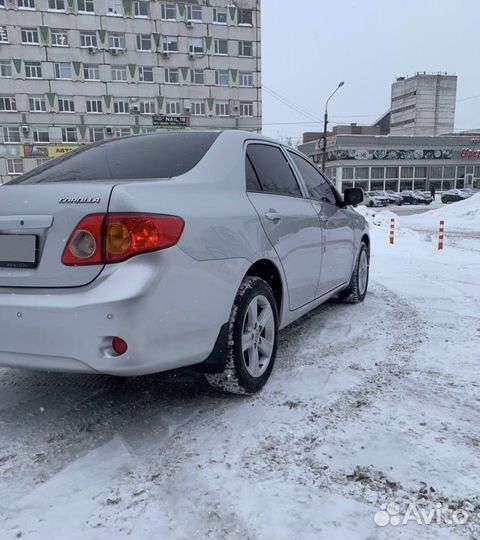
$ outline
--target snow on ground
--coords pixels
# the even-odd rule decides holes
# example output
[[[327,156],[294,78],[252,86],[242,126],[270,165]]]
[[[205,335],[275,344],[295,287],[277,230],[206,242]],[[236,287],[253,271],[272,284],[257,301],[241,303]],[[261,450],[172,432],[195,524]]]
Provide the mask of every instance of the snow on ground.
[[[250,398],[233,398],[214,393],[192,372],[135,379],[122,383],[106,377],[44,374],[0,369],[0,538],[77,539],[87,538],[250,539],[352,539],[479,538],[480,402],[479,364],[480,360],[480,253],[478,221],[472,225],[473,237],[458,231],[470,228],[470,216],[459,217],[457,235],[447,236],[445,251],[436,252],[436,235],[405,228],[403,217],[394,246],[388,244],[389,213],[360,208],[371,222],[372,246],[371,290],[363,305],[345,305],[332,300],[282,332],[275,374],[263,393]],[[417,524],[377,526],[373,519],[383,504],[397,502],[403,513],[409,501],[428,511],[439,505],[465,509],[470,515],[466,525]],[[463,202],[444,211],[457,212]]]

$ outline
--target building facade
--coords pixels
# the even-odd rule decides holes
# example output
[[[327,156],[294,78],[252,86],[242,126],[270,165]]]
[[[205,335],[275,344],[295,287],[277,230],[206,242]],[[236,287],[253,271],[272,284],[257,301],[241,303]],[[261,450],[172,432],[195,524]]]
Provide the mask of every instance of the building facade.
[[[69,151],[78,145],[110,138],[168,128],[233,128],[252,130],[261,130],[261,49],[260,0],[191,0],[183,2],[112,0],[0,0],[0,181],[5,182],[47,160]]]
[[[390,124],[390,134],[395,135],[428,136],[435,136],[453,132],[454,125],[457,85],[457,76],[441,73],[429,74],[425,73],[418,73],[411,77],[400,77],[392,84],[391,95]]]
[[[340,191],[352,187],[361,187],[364,191],[377,190],[427,190],[433,185],[439,190],[467,187],[480,188],[480,135],[452,135],[433,137],[423,137],[338,134],[327,139],[327,162],[326,173],[333,180]],[[322,158],[321,140],[300,145],[299,149],[320,166]]]

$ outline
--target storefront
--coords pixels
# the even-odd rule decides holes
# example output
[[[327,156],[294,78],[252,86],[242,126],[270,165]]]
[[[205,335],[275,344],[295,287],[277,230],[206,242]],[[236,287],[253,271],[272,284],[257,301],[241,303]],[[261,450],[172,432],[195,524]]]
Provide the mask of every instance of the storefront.
[[[439,190],[468,187],[480,188],[480,138],[459,135],[432,137],[349,135],[337,135],[328,139],[327,148],[327,164],[326,173],[336,184],[339,190],[351,187],[360,187],[366,191],[373,190],[428,190],[433,184]],[[298,148],[320,166],[322,158],[319,141],[314,141],[302,145]]]

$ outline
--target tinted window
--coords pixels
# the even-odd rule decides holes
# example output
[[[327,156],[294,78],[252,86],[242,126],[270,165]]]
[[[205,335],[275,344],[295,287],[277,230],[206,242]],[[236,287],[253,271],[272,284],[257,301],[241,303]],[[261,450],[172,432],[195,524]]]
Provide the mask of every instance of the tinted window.
[[[260,183],[254,169],[248,156],[246,158],[246,187],[247,191],[257,192],[262,190]]]
[[[33,184],[76,181],[169,178],[184,174],[196,166],[217,138],[220,133],[173,133],[169,132],[135,137],[127,137],[109,141],[105,141],[84,147],[53,160],[11,181],[10,184]]]
[[[261,185],[263,191],[276,194],[301,197],[302,195],[296,180],[290,167],[284,155],[280,149],[276,147],[262,144],[252,144],[248,146],[247,154],[250,159]]]
[[[333,204],[337,202],[333,190],[326,180],[314,165],[310,164],[307,160],[292,152],[289,152],[290,155],[298,169],[303,179],[310,197],[313,199],[320,201],[327,201]]]

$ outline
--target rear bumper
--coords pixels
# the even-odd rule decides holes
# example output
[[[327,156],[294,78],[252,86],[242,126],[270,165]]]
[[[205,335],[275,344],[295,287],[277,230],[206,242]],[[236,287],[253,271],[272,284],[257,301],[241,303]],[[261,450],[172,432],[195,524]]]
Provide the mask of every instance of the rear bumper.
[[[165,251],[143,255],[117,265],[107,266],[100,276],[89,286],[70,289],[0,289],[0,365],[5,366],[66,372],[99,373],[123,376],[148,374],[200,363],[211,354],[222,326],[228,321],[236,292],[249,263],[241,259],[216,261],[195,261],[175,246]],[[113,336],[119,336],[128,343],[128,351],[122,356],[116,356],[111,346]]]

